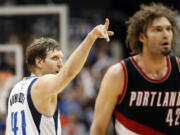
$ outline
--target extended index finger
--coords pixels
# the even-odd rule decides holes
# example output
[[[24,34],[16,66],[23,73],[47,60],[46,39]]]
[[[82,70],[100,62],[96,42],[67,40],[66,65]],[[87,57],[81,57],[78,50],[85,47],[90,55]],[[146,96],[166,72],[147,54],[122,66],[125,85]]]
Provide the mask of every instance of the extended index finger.
[[[110,19],[106,18],[105,23],[104,25],[106,30],[108,30],[109,24],[109,20]]]

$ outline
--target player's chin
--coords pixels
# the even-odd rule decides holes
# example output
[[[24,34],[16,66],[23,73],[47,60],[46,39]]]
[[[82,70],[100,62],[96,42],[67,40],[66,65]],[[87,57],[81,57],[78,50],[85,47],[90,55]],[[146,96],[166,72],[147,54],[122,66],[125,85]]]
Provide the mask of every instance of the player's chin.
[[[171,49],[169,48],[165,48],[167,49],[163,49],[161,52],[162,55],[166,56],[170,54],[171,53]]]

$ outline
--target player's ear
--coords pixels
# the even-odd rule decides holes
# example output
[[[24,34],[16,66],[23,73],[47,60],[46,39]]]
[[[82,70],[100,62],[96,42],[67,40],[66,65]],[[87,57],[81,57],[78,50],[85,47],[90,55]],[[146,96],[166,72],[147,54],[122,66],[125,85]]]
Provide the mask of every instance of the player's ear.
[[[42,64],[43,60],[41,58],[37,57],[36,59],[35,57],[35,63],[36,67],[41,68],[42,68]]]
[[[142,33],[140,33],[139,37],[139,41],[143,43],[144,43],[145,35]]]

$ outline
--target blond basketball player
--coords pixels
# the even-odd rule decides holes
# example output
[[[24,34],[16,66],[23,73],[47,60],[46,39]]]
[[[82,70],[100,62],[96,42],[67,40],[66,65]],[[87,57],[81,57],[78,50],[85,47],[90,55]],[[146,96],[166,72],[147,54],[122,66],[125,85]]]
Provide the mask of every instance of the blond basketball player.
[[[96,26],[87,36],[84,40],[72,54],[64,65],[62,64],[63,53],[62,53],[58,43],[54,40],[49,38],[41,38],[36,40],[27,48],[26,53],[26,58],[27,66],[31,74],[31,76],[25,78],[21,81],[16,84],[12,90],[9,97],[8,106],[8,114],[6,128],[6,135],[61,135],[61,128],[59,118],[59,113],[57,107],[57,96],[70,82],[80,71],[83,66],[85,62],[89,52],[93,44],[97,38],[103,38],[110,42],[109,37],[113,35],[113,31],[108,31],[109,21],[110,20],[106,19],[105,24]]]

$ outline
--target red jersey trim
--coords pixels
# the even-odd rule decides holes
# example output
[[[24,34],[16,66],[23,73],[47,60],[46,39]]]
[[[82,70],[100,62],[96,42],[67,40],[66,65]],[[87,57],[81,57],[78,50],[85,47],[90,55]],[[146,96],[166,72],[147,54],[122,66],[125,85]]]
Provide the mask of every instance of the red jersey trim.
[[[176,60],[180,71],[180,58],[178,57],[176,57]]]
[[[126,92],[127,84],[127,71],[125,66],[123,62],[120,62],[120,63],[122,66],[124,73],[123,71],[124,75],[124,84],[123,88],[122,93],[119,98],[118,100],[118,104],[120,104],[123,99]]]
[[[142,69],[141,70],[141,66],[140,68],[139,66],[136,62],[133,56],[131,56],[131,60],[135,66],[136,68],[145,79],[151,82],[154,82],[159,83],[164,81],[169,77],[171,69],[170,59],[169,56],[166,56],[167,63],[168,69],[166,75],[160,79],[153,79],[147,76],[146,73],[144,73]]]
[[[158,131],[142,124],[136,122],[127,118],[117,111],[115,111],[115,116],[118,121],[128,129],[138,134],[145,135],[165,135],[165,134]]]

